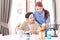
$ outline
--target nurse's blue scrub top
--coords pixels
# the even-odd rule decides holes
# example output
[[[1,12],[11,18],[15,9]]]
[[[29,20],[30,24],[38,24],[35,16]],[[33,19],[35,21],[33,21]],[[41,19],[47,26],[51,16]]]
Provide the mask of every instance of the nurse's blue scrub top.
[[[37,22],[42,25],[44,23],[49,23],[50,21],[50,16],[46,19],[44,19],[45,13],[43,10],[41,13],[38,13],[35,9],[34,15],[36,22]]]

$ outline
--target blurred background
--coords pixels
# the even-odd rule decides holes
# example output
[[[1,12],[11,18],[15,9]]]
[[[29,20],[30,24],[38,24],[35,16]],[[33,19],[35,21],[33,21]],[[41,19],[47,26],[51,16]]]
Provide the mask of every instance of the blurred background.
[[[0,34],[5,35],[14,34],[15,33],[15,29],[17,26],[25,21],[25,16],[26,12],[34,12],[35,8],[35,3],[39,1],[41,1],[43,3],[43,7],[49,11],[50,13],[50,20],[51,20],[50,24],[54,26],[50,26],[53,28],[55,28],[55,29],[59,27],[58,25],[53,25],[55,24],[59,24],[60,26],[60,17],[59,19],[60,15],[60,7],[59,3],[60,5],[60,0],[0,0]]]

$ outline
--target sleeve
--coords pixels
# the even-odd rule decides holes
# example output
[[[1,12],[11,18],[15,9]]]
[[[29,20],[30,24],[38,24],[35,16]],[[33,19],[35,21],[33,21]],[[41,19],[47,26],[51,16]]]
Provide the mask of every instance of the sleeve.
[[[21,24],[19,27],[20,30],[24,30],[24,24]]]
[[[50,16],[48,16],[47,20],[46,18],[46,23],[49,23],[50,21]]]

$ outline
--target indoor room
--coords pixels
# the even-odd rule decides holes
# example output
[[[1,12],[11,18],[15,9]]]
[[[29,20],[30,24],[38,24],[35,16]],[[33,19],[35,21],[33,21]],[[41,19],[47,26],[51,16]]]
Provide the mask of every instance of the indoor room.
[[[0,40],[59,40],[60,38],[60,17],[59,19],[60,15],[60,4],[59,6],[60,0],[0,0]]]

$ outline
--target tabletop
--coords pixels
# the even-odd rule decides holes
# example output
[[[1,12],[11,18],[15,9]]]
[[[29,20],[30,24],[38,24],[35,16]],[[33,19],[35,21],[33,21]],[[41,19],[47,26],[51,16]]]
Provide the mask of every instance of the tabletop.
[[[11,34],[13,35],[1,36],[0,35],[0,40],[26,40],[25,36],[20,37],[16,34]],[[60,40],[60,37],[52,37],[51,40]],[[38,36],[37,34],[35,40],[39,40],[38,37]],[[30,37],[30,40],[33,40],[31,38],[33,37]],[[45,40],[48,40],[46,37]]]

